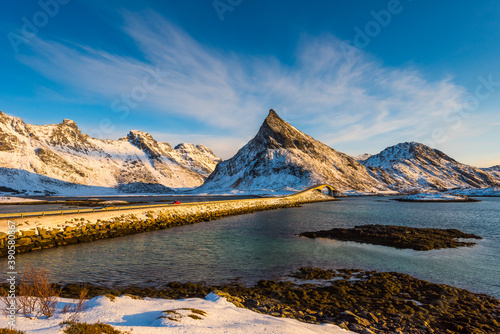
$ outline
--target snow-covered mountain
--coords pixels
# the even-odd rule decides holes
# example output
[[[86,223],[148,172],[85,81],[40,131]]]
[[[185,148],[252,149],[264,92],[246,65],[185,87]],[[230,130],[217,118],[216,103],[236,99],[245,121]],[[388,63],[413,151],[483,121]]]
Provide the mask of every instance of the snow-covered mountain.
[[[500,180],[500,165],[497,165],[492,167],[486,168],[482,168],[482,170],[493,175],[494,176],[499,180]]]
[[[369,191],[388,190],[385,185],[371,176],[365,167],[357,161],[349,156],[333,149],[298,130],[280,118],[272,109],[254,138],[238,151],[236,155],[230,159],[219,163],[214,171],[199,190],[209,192],[224,192],[236,190],[245,191],[255,191],[265,189],[276,191],[293,190],[303,189],[314,184],[325,183],[333,185],[340,191],[354,190],[361,191]]]
[[[403,143],[390,147],[375,155],[365,155],[354,158],[333,149],[305,134],[281,119],[272,109],[254,138],[233,157],[223,162],[209,149],[201,145],[180,144],[173,148],[167,143],[156,141],[150,134],[133,129],[126,137],[115,140],[100,140],[82,133],[74,121],[64,120],[59,124],[38,126],[27,124],[20,119],[0,112],[0,192],[12,190],[31,193],[86,194],[113,194],[117,192],[165,192],[200,186],[197,191],[214,193],[236,191],[251,192],[300,190],[314,184],[325,183],[333,185],[340,191],[367,192],[393,190],[402,191],[414,189],[425,190],[436,189],[500,187],[500,166],[480,169],[460,163],[440,151],[418,143]]]
[[[221,159],[217,157],[207,148],[201,145],[180,144],[173,149],[168,143],[158,142],[149,134],[141,131],[131,131],[126,137],[116,140],[99,140],[82,133],[74,121],[66,120],[58,124],[40,126],[27,124],[21,119],[0,112],[0,186],[22,191],[28,191],[65,193],[75,191],[79,193],[84,190],[91,192],[95,190],[99,193],[121,190],[126,192],[163,191],[173,188],[189,188],[201,185]]]
[[[372,156],[360,163],[366,166],[375,177],[381,181],[389,185],[391,189],[399,190],[422,189],[449,189],[458,187],[463,188],[471,187],[476,188],[482,188],[496,186],[500,186],[500,179],[494,176],[492,172],[481,169],[460,163],[440,151],[419,143],[411,142],[404,142],[387,148],[378,154]]]
[[[352,156],[354,159],[360,162],[365,160],[371,157],[373,155],[366,153],[363,154],[358,156]]]

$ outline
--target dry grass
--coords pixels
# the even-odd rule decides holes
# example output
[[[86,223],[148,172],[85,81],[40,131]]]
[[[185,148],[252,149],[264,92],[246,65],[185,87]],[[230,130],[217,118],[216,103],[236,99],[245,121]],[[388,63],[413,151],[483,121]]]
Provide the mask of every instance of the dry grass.
[[[71,321],[76,321],[80,313],[86,310],[88,306],[87,303],[87,297],[89,290],[88,286],[83,286],[80,292],[79,297],[77,302],[72,304],[68,304],[63,307],[60,312],[64,314],[65,313],[73,313],[71,317],[70,318]]]
[[[55,313],[57,305],[57,298],[60,293],[60,289],[57,289],[51,282],[51,277],[48,270],[42,268],[38,269],[30,265],[23,272],[19,286],[19,295],[17,299],[19,310],[23,315],[30,319],[39,318],[42,316],[49,318]]]
[[[22,334],[26,333],[18,330],[15,330],[7,328],[0,328],[0,334]]]
[[[74,321],[68,321],[60,324],[63,325],[68,325],[68,327],[64,328],[63,331],[66,334],[126,334],[129,332],[123,332],[118,330],[114,328],[110,325],[98,322],[93,324],[73,322]]]
[[[32,266],[27,266],[20,278],[20,282],[18,286],[18,290],[15,301],[15,312],[21,314],[30,319],[34,319],[42,317],[50,318],[55,313],[57,305],[57,298],[60,293],[60,289],[57,289],[51,282],[51,277],[49,271],[43,268],[39,269]],[[12,298],[9,298],[5,290],[6,289],[2,289],[2,296],[0,300],[2,304],[1,307],[2,312],[6,315],[10,313],[12,304]]]

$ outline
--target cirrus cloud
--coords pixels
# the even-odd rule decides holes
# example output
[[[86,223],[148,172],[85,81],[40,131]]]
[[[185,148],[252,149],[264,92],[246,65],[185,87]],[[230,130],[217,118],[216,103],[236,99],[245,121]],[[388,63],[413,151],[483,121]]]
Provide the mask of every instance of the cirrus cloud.
[[[136,49],[143,55],[139,58],[111,52],[88,45],[38,40],[31,42],[33,54],[22,58],[25,63],[52,80],[74,88],[83,97],[98,97],[105,103],[111,104],[118,97],[128,94],[133,86],[141,85],[146,74],[156,71],[161,77],[156,86],[141,103],[158,113],[185,117],[187,123],[192,118],[205,124],[213,138],[225,138],[237,136],[246,137],[253,134],[269,108],[273,107],[308,133],[330,145],[363,141],[382,135],[390,141],[411,140],[425,140],[431,129],[443,123],[443,116],[447,111],[459,108],[466,93],[465,89],[453,83],[449,76],[438,81],[428,81],[416,70],[409,68],[394,68],[386,66],[369,55],[362,53],[351,59],[346,59],[341,46],[342,41],[331,35],[318,37],[304,35],[298,42],[294,64],[286,64],[272,56],[240,54],[203,45],[155,12],[147,11],[140,14],[124,13],[123,33],[131,39]],[[241,143],[225,146],[224,152],[216,152],[226,157],[232,155]],[[172,133],[175,129],[165,129]]]

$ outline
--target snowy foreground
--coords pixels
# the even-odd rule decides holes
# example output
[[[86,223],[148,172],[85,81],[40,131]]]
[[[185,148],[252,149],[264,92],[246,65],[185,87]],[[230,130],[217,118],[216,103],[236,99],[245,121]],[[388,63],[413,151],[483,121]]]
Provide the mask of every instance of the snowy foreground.
[[[112,301],[108,297],[102,296],[91,299],[87,304],[88,308],[78,314],[78,322],[94,323],[99,322],[109,324],[118,330],[144,334],[155,333],[256,333],[276,334],[339,333],[350,333],[334,325],[317,325],[304,323],[293,319],[272,317],[235,306],[216,294],[211,293],[204,299],[195,298],[179,300],[159,299],[150,299],[138,300],[127,296],[117,297]],[[42,319],[30,320],[18,315],[16,329],[31,333],[44,334],[63,333],[60,323],[75,315],[71,313],[63,314],[58,313],[49,319]],[[61,298],[58,307],[62,308],[66,304],[75,302],[75,300]],[[0,317],[0,328],[7,327],[8,318]],[[171,320],[166,317],[178,320]]]

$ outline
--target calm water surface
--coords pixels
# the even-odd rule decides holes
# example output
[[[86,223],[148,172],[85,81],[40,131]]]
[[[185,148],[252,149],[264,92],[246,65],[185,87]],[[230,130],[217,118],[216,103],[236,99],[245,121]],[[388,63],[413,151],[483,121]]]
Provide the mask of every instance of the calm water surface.
[[[76,245],[20,255],[18,259],[19,268],[28,263],[49,269],[58,282],[92,282],[101,284],[152,285],[175,281],[203,281],[211,283],[225,282],[239,277],[246,282],[282,277],[302,266],[310,265],[325,268],[356,268],[370,270],[403,272],[432,282],[448,284],[491,295],[500,299],[500,198],[484,198],[480,203],[400,203],[384,197],[360,197],[343,199],[339,202],[307,204],[302,207],[261,212],[159,231]],[[340,227],[351,227],[363,224],[385,224],[418,227],[455,228],[484,237],[476,246],[423,252],[395,249],[390,247],[329,240],[300,238],[295,235],[301,232]],[[0,262],[1,273],[6,273],[5,261]]]

